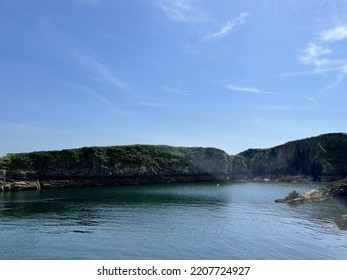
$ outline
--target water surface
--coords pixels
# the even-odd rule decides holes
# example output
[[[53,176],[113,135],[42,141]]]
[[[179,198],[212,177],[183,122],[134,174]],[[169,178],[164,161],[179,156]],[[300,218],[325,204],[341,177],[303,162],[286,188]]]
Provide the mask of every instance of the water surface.
[[[342,214],[347,214],[347,200],[331,199],[327,201],[294,206],[273,203],[276,198],[281,198],[294,189],[300,193],[320,185],[310,184],[248,183],[221,184],[199,183],[197,184],[177,184],[78,188],[0,193],[0,239],[1,259],[347,259],[347,233],[340,219]]]

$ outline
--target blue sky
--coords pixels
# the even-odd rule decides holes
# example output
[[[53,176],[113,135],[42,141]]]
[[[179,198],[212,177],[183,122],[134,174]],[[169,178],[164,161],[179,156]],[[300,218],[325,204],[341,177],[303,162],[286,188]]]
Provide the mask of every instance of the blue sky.
[[[58,149],[89,146],[136,144],[165,144],[179,146],[210,146],[223,149],[233,155],[248,148],[269,147],[293,140],[329,132],[346,132],[347,108],[347,1],[343,0],[217,0],[0,0],[0,96],[1,100],[0,137],[0,155],[12,152]]]

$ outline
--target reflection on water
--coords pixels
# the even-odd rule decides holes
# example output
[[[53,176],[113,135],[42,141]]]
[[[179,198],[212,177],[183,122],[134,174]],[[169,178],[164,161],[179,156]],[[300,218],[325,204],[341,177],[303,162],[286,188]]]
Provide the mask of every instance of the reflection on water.
[[[128,209],[144,206],[153,207],[167,207],[171,205],[180,206],[195,206],[193,205],[208,207],[226,205],[231,199],[217,194],[210,194],[210,185],[208,185],[207,192],[198,194],[190,191],[178,192],[176,188],[185,188],[181,185],[164,186],[166,187],[154,186],[134,186],[77,189],[49,190],[27,192],[1,193],[0,210],[0,217],[28,217],[46,213],[58,214],[64,218],[64,215],[79,214],[78,221],[84,216],[88,216],[96,212],[102,207],[125,207]]]
[[[7,259],[347,259],[347,242],[346,221],[340,218],[343,214],[347,214],[347,201],[343,199],[331,199],[327,201],[294,206],[273,203],[274,199],[281,197],[293,189],[302,192],[317,186],[306,184],[221,184],[201,183],[195,184],[155,185],[137,186],[58,189],[22,192],[0,193],[0,239],[12,241],[3,245],[4,251],[0,258]]]

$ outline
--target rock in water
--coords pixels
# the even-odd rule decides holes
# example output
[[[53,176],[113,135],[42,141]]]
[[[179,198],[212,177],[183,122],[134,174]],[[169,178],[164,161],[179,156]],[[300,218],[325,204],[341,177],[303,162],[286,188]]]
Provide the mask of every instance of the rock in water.
[[[302,197],[299,193],[294,190],[295,191],[290,192],[285,198],[280,199],[276,199],[275,202],[278,203],[294,203],[294,201],[299,201]]]
[[[341,196],[347,196],[347,180],[345,179],[337,182],[333,183],[327,187],[327,189],[330,195],[334,197]]]
[[[284,203],[295,204],[299,204],[307,202],[321,201],[325,200],[329,198],[328,191],[325,189],[313,189],[307,192],[306,192],[302,195],[301,195],[297,192],[295,190],[287,195],[285,198],[275,200],[276,203]]]
[[[327,190],[325,189],[313,189],[303,194],[303,197],[305,201],[322,201],[328,199],[329,196]]]

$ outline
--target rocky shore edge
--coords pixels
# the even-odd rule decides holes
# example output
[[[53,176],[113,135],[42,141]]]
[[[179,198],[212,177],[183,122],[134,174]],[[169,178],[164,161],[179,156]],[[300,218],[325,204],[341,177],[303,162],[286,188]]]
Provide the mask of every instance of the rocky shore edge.
[[[277,203],[286,203],[290,205],[297,205],[307,203],[320,202],[325,201],[329,199],[336,198],[347,198],[347,178],[328,184],[326,187],[317,189],[312,189],[302,194],[301,194],[294,190],[287,195],[286,197],[274,200]],[[335,221],[339,228],[347,230],[347,213],[342,215],[337,221]]]
[[[323,188],[310,190],[302,194],[300,194],[294,190],[287,195],[286,197],[274,200],[277,203],[300,204],[310,202],[315,202],[324,201],[330,198],[337,197],[347,197],[347,178],[339,180],[330,184]]]

